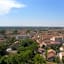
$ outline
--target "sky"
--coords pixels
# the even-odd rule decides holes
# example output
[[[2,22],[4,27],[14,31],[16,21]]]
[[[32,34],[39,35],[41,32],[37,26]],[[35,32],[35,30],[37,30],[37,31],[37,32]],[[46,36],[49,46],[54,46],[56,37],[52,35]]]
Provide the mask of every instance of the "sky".
[[[54,27],[52,26],[58,27],[56,26],[60,27],[64,27],[64,0],[0,0],[0,26],[49,26]]]

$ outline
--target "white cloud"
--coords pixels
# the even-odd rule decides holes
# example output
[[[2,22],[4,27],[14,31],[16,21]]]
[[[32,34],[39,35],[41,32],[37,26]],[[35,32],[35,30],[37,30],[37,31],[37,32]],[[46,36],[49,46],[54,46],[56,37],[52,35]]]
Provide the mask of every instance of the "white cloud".
[[[0,0],[0,15],[3,14],[8,14],[6,13],[11,12],[9,11],[13,8],[23,8],[27,5],[23,4],[18,3],[16,0]]]

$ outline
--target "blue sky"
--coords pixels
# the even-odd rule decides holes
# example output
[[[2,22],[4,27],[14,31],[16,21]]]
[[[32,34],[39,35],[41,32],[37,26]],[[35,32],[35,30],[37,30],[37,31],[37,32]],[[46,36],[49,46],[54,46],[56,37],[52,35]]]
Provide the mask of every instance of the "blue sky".
[[[16,0],[12,0],[12,2],[11,2],[10,3],[11,6],[13,4],[11,3],[14,2],[14,1],[17,3],[14,3],[16,5],[14,7],[12,6],[7,7],[9,6],[5,4],[6,5],[5,9],[3,6],[4,4],[0,5],[1,9],[0,7],[0,10],[2,9],[2,11],[0,11],[0,21],[0,26],[64,26],[64,0]],[[4,3],[2,2],[6,1],[4,0],[1,2]],[[5,2],[8,4],[9,2]],[[8,1],[10,0],[6,0],[7,1]]]

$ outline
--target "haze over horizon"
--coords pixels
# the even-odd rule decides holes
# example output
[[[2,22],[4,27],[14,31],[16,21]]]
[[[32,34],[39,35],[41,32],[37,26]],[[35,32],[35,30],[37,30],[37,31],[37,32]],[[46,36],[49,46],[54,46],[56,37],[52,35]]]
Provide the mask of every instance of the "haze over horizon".
[[[0,0],[0,26],[51,26],[60,27],[64,27],[64,0]]]

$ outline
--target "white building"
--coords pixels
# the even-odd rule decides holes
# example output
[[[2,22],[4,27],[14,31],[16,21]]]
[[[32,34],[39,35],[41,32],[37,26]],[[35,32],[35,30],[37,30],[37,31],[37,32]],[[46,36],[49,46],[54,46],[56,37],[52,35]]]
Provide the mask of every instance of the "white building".
[[[28,35],[16,35],[16,39],[21,39],[30,38],[30,36]]]
[[[61,62],[62,60],[63,55],[64,57],[64,43],[60,48],[60,53],[58,55]]]

